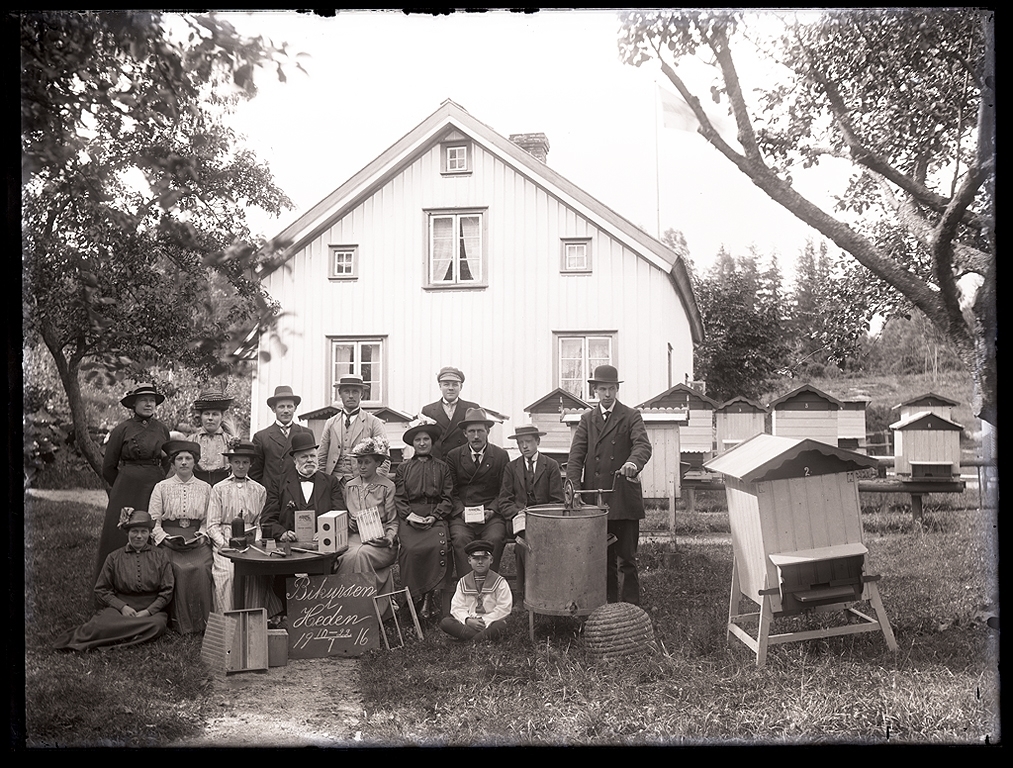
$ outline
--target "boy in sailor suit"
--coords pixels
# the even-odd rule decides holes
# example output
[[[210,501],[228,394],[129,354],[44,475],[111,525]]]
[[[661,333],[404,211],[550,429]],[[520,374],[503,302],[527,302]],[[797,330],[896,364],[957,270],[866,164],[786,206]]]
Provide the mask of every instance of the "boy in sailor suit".
[[[509,586],[504,578],[491,569],[494,545],[487,540],[477,539],[466,546],[469,564],[472,570],[459,580],[451,605],[451,614],[440,621],[440,628],[454,638],[465,641],[491,640],[500,637],[506,629],[506,620],[512,609],[512,594]]]

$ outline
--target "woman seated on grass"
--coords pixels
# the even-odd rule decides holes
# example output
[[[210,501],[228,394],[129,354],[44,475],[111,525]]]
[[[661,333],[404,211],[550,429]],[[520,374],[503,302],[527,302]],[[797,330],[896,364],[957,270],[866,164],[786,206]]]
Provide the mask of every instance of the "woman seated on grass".
[[[123,508],[119,527],[127,532],[128,544],[108,555],[100,572],[94,591],[97,603],[104,607],[86,623],[60,637],[55,645],[55,649],[84,651],[105,646],[129,646],[155,639],[165,631],[167,624],[165,609],[173,595],[174,579],[170,562],[165,552],[152,546],[150,539],[153,521],[148,512]]]

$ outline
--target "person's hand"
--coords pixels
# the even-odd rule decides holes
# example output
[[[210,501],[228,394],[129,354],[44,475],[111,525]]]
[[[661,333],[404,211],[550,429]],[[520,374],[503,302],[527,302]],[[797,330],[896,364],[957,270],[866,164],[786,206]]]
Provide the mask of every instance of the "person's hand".
[[[619,472],[623,475],[628,478],[632,478],[637,476],[638,472],[636,465],[632,462],[627,462],[620,468]]]
[[[372,546],[380,548],[388,548],[392,546],[392,541],[385,536],[376,538],[363,542],[364,545]]]
[[[147,617],[151,615],[151,613],[146,609],[145,609],[135,613],[135,617]]]
[[[287,542],[293,542],[298,540],[295,532],[290,530],[285,530],[279,538],[280,541]]]
[[[128,605],[124,605],[121,609],[121,614],[126,617],[137,617],[137,611]]]
[[[485,507],[484,512],[484,523],[488,523],[496,513],[495,510],[490,509]]]
[[[486,628],[484,619],[480,617],[468,617],[465,621],[466,626],[470,627],[479,631],[483,630]]]

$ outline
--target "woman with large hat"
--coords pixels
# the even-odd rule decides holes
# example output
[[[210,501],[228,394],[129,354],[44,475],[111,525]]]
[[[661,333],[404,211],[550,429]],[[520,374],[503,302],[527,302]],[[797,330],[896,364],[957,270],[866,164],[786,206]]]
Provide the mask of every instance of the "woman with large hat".
[[[348,550],[340,556],[337,575],[363,574],[376,590],[376,594],[390,593],[394,588],[392,567],[397,560],[398,547],[397,540],[399,522],[394,500],[395,484],[386,476],[378,473],[378,469],[389,460],[389,448],[385,439],[370,437],[352,447],[351,455],[356,464],[357,475],[346,483],[344,489],[344,500],[348,510]]]
[[[201,462],[194,470],[195,476],[213,486],[228,477],[230,470],[225,456],[235,435],[235,429],[227,412],[234,399],[219,390],[209,389],[201,392],[192,407],[198,422],[198,429],[193,438],[201,449]]]
[[[148,506],[154,524],[152,533],[156,546],[165,550],[172,565],[175,583],[175,593],[170,609],[173,629],[183,634],[204,632],[213,604],[213,564],[212,543],[207,531],[207,516],[211,486],[194,476],[194,469],[201,457],[199,446],[193,442],[182,440],[171,440],[163,447],[176,474],[155,485]]]
[[[171,564],[164,552],[152,546],[149,538],[154,522],[146,511],[124,508],[121,514],[120,529],[126,532],[127,544],[107,556],[94,587],[95,600],[101,609],[88,622],[59,637],[54,645],[56,649],[85,651],[94,648],[113,645],[127,646],[149,641],[163,634],[167,625],[166,608],[173,594],[174,580]]]
[[[120,401],[132,414],[110,432],[105,448],[102,472],[103,477],[110,487],[109,499],[100,538],[94,574],[96,580],[109,553],[126,546],[127,536],[118,526],[123,507],[146,509],[155,484],[165,478],[166,473],[162,461],[162,445],[170,439],[168,427],[154,417],[155,408],[166,399],[151,383],[145,383],[132,388]]]
[[[452,586],[453,562],[447,521],[453,509],[453,481],[449,465],[432,455],[434,444],[443,435],[443,427],[434,421],[425,421],[409,428],[403,435],[403,441],[414,448],[414,455],[399,465],[395,475],[395,503],[399,518],[399,568],[401,585],[409,589],[420,613],[425,615],[441,604],[441,600],[432,600],[433,590],[449,590]]]

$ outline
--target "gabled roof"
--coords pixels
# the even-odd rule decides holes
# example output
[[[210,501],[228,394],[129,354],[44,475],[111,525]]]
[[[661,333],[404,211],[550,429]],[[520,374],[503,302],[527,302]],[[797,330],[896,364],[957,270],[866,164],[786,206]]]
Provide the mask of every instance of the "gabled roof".
[[[960,403],[949,398],[931,392],[920,395],[902,403],[893,406],[891,410],[907,406],[932,406],[941,405],[956,406]]]
[[[562,412],[562,409],[586,409],[592,407],[588,403],[576,397],[568,391],[562,388],[557,388],[523,409],[528,413],[539,412]]]
[[[586,218],[603,231],[667,274],[685,309],[694,342],[703,341],[703,324],[692,290],[686,265],[678,254],[567,180],[548,166],[470,115],[463,107],[448,99],[437,110],[334,191],[283,230],[275,239],[292,244],[286,250],[285,261],[305,244],[330,226],[453,129],[463,133],[514,170]]]
[[[809,384],[804,384],[796,389],[772,401],[768,404],[768,408],[773,409],[775,406],[793,399],[801,395],[808,394],[815,395],[821,399],[825,400],[839,408],[843,407],[843,403],[836,398],[828,394]]]
[[[660,394],[638,405],[637,409],[679,406],[687,404],[714,409],[718,407],[717,402],[684,383],[680,383]]]
[[[892,430],[904,430],[908,429],[923,430],[941,429],[945,431],[955,431],[962,430],[963,426],[951,420],[929,411],[920,411],[889,425]]]
[[[413,417],[386,406],[378,407],[363,407],[363,409],[385,422],[403,422],[407,423],[411,421]],[[341,412],[340,408],[334,405],[328,405],[310,412],[298,415],[299,420],[325,420],[330,418]]]
[[[704,468],[748,482],[755,482],[760,480],[854,471],[879,466],[876,458],[839,448],[811,439],[799,439],[759,433],[705,463]],[[807,466],[798,468],[792,466],[800,459],[807,462]],[[796,469],[808,470],[803,472]]]
[[[732,406],[739,403],[747,405],[756,411],[761,412],[766,412],[766,408],[762,405],[754,401],[743,396],[737,396],[721,404],[715,409],[718,411],[723,411]]]

